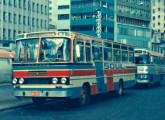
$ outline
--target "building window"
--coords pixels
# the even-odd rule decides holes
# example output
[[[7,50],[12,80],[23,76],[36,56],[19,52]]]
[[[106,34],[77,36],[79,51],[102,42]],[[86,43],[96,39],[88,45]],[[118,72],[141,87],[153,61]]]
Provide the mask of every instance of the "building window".
[[[16,30],[14,30],[13,33],[13,40],[17,39],[16,38]]]
[[[26,9],[26,0],[23,0],[23,7],[25,11]]]
[[[43,5],[41,5],[41,14],[43,14]]]
[[[153,27],[155,27],[155,23],[153,23]]]
[[[165,22],[164,24],[164,29],[165,27]]]
[[[45,30],[47,27],[47,21],[45,19]]]
[[[41,28],[43,28],[43,21],[42,19],[40,24]]]
[[[32,7],[32,11],[35,12],[35,3],[33,1]]]
[[[6,16],[7,16],[6,12],[3,12],[3,21],[6,22]]]
[[[22,8],[22,0],[19,0],[19,8]]]
[[[155,16],[153,16],[153,20],[155,20]]]
[[[3,32],[3,39],[6,39],[6,29],[4,27]]]
[[[52,7],[49,7],[49,10],[52,10]]]
[[[32,26],[35,27],[35,18],[32,18]]]
[[[37,19],[36,22],[37,28],[39,28],[39,19]]]
[[[158,15],[158,19],[160,19],[160,15]]]
[[[28,10],[30,11],[31,8],[30,1],[28,1]]]
[[[69,9],[69,5],[61,5],[63,6],[58,6],[58,9]]]
[[[153,13],[155,13],[155,9],[153,9]]]
[[[39,13],[39,4],[37,4],[37,13]]]
[[[157,1],[160,3],[160,0]]]
[[[8,13],[8,22],[11,23],[12,23],[11,17],[11,13]]]
[[[47,6],[45,6],[45,15],[47,15]]]
[[[12,0],[9,0],[9,6],[12,6],[11,1]]]
[[[26,25],[26,16],[23,16],[23,24]]]
[[[6,5],[7,5],[6,0],[3,0],[3,4]]]
[[[59,14],[58,16],[58,20],[68,20],[69,18],[69,14]]]
[[[30,24],[30,18],[28,16],[28,27]]]
[[[16,23],[17,19],[16,17],[17,17],[15,13],[14,15],[14,22],[16,25],[17,21]]]
[[[158,11],[160,11],[160,8],[158,8]]]
[[[17,5],[16,0],[14,0],[14,7],[17,7],[16,3]]]
[[[21,26],[21,15],[19,15],[19,23]]]
[[[160,22],[158,22],[158,26],[160,26]]]
[[[12,30],[8,29],[8,40],[11,40],[11,31]]]

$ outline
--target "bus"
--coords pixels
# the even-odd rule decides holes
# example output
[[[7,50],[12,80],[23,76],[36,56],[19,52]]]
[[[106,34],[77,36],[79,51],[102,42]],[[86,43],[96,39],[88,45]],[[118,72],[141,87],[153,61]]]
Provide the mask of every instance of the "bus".
[[[0,67],[1,65],[0,69],[1,73],[0,71],[0,84],[9,83],[11,83],[12,73],[12,60],[14,57],[14,53],[12,52],[10,52],[6,50],[0,49]]]
[[[45,103],[46,99],[57,98],[67,98],[74,101],[78,105],[84,105],[90,103],[90,99],[92,95],[107,93],[111,91],[116,91],[117,95],[121,95],[123,88],[130,87],[135,85],[135,74],[136,70],[134,62],[134,50],[133,46],[111,41],[111,40],[102,39],[78,33],[74,32],[62,31],[49,31],[45,32],[38,32],[21,34],[17,36],[16,44],[15,57],[13,65],[13,77],[12,82],[14,89],[13,93],[15,97],[28,97],[32,98],[33,103],[37,105],[41,105]]]
[[[143,49],[135,49],[135,63],[137,68],[136,81],[137,85],[143,86],[144,84],[147,88],[151,88],[152,86],[153,85],[157,83],[158,84],[160,84],[161,80],[163,80],[165,73],[165,62],[164,55],[162,54],[147,50]]]

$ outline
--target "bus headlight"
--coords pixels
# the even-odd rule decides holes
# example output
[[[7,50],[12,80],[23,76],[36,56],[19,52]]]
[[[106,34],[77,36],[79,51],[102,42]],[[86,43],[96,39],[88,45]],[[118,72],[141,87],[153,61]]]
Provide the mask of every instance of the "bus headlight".
[[[17,78],[13,78],[12,83],[15,84],[17,83]]]
[[[146,75],[141,75],[141,79],[145,79],[149,76]]]
[[[61,78],[61,83],[64,84],[67,82],[67,78]]]
[[[59,81],[58,80],[57,78],[52,78],[52,83],[55,84]]]
[[[23,84],[24,83],[24,79],[22,78],[19,79],[19,84]]]

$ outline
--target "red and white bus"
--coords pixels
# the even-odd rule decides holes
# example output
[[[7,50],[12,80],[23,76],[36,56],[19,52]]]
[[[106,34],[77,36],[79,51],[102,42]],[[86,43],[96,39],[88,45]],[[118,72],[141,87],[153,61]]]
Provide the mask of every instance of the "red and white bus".
[[[27,33],[17,36],[16,44],[15,59],[13,65],[13,78],[12,82],[14,87],[14,95],[17,97],[31,97],[33,102],[37,104],[43,104],[47,98],[70,98],[76,100],[78,104],[82,105],[90,102],[90,96],[93,95],[110,92],[111,91],[116,91],[118,95],[121,95],[123,88],[129,87],[135,85],[135,77],[134,50],[132,46],[111,41],[111,40],[102,39],[73,32],[51,31],[53,32],[45,32]]]

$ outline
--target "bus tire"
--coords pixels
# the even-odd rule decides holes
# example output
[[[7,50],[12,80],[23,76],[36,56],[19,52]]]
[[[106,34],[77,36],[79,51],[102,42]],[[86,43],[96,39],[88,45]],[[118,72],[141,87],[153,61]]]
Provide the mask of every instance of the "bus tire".
[[[42,107],[45,103],[46,99],[44,98],[37,97],[33,97],[32,100],[33,104],[39,107]]]
[[[74,106],[79,107],[90,103],[90,89],[88,85],[83,85],[81,89],[81,93],[79,94],[81,94],[80,98],[75,98],[77,99],[73,100],[74,104]]]
[[[118,88],[116,92],[117,96],[121,96],[123,92],[123,84],[122,80],[120,80],[118,86]]]

